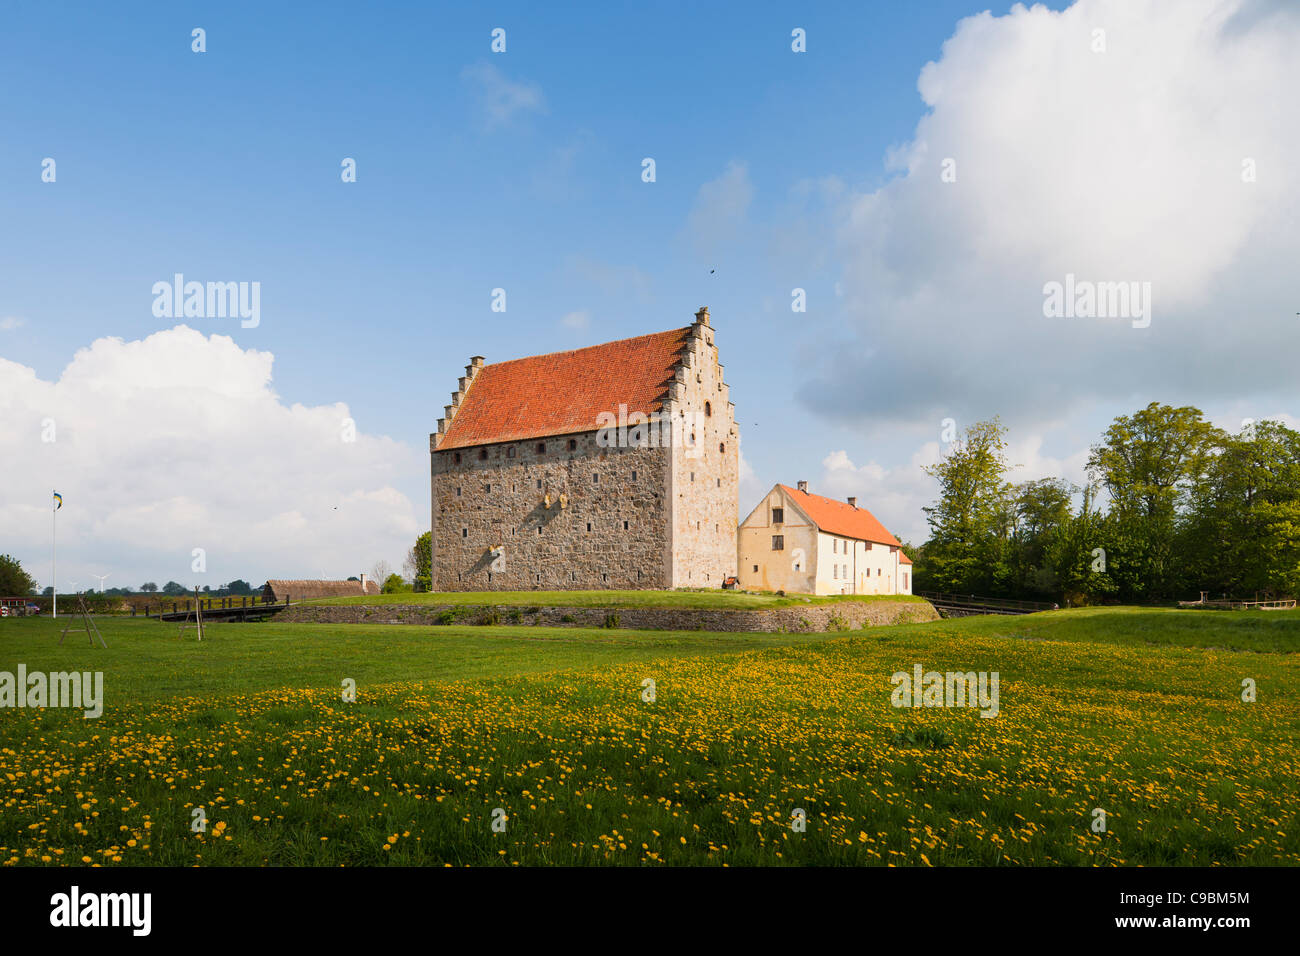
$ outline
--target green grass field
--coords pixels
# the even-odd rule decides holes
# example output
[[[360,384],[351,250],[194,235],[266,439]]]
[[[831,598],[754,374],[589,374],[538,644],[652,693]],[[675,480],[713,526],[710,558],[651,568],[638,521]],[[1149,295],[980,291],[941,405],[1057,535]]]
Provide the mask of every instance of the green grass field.
[[[793,595],[779,596],[774,593],[755,593],[712,589],[696,591],[684,590],[663,591],[641,590],[452,592],[403,593],[319,599],[303,603],[327,605],[486,605],[536,607],[549,606],[608,608],[643,608],[647,607],[751,610],[848,601],[866,602],[885,601],[923,601],[911,595],[841,595],[827,596]]]
[[[76,633],[57,646],[62,620],[0,620],[0,671],[103,670],[105,714],[89,721],[77,710],[0,709],[0,863],[7,865],[528,865],[533,864],[1294,865],[1300,858],[1294,808],[1300,779],[1300,614],[1106,609],[901,625],[834,635],[722,634],[492,627],[269,624],[213,624],[203,644],[158,621],[100,619],[110,648],[93,649]],[[1000,713],[992,720],[966,708],[894,709],[889,676],[916,664],[927,669],[1000,672]],[[196,806],[208,815],[206,833],[190,829]],[[356,703],[341,700],[343,679],[356,681]],[[1242,701],[1242,680],[1255,681],[1258,700]],[[1097,807],[1108,815],[1104,834],[1091,829]],[[807,815],[802,833],[789,826],[796,808]],[[647,678],[655,682],[654,702],[642,699]]]

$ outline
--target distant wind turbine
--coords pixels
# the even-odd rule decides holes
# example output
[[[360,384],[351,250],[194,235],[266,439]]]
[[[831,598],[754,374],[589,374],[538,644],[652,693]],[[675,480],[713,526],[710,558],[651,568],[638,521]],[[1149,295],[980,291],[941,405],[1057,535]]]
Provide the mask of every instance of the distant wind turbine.
[[[91,576],[99,579],[100,583],[100,593],[103,593],[104,586],[104,582],[108,576],[111,576],[111,574],[102,575],[98,575],[92,574]]]

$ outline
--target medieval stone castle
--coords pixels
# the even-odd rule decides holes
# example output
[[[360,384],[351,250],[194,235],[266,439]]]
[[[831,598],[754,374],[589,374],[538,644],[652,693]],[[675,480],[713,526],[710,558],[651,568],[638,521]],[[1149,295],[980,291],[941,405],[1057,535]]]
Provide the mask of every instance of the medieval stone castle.
[[[691,326],[586,348],[486,365],[482,356],[473,356],[430,440],[431,457],[433,590],[487,590],[718,587],[737,574],[738,432],[707,308],[701,308]]]

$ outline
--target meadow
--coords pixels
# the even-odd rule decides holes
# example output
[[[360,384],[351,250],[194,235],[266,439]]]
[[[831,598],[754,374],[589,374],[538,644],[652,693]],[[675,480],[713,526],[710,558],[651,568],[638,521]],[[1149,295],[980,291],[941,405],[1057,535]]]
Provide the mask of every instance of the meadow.
[[[58,647],[60,620],[0,620],[0,670],[104,670],[106,711],[97,721],[68,710],[0,710],[0,864],[7,865],[1198,865],[1294,865],[1300,858],[1295,814],[1300,768],[1300,614],[1108,609],[941,621],[826,635],[724,634],[490,627],[275,624],[212,624],[201,644],[171,625],[122,618],[100,620],[110,649],[93,649],[75,632]],[[1000,713],[991,720],[965,708],[894,709],[891,673],[924,669],[1000,672]],[[207,814],[206,833],[190,829],[197,806]],[[341,681],[356,681],[356,701],[342,700]],[[1242,680],[1254,681],[1258,700],[1242,701]],[[1098,807],[1106,812],[1106,832],[1092,829]],[[796,809],[807,817],[803,831],[790,827]]]

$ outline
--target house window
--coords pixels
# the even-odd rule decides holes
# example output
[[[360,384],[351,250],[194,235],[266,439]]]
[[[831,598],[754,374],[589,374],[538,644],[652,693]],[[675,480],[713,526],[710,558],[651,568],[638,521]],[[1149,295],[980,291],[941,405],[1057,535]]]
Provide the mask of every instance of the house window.
[[[839,565],[832,565],[833,579],[838,579],[838,575]]]
[[[908,586],[908,574],[904,572],[903,577],[903,584],[906,589]]]
[[[833,539],[833,553],[838,553],[838,539]]]
[[[756,574],[757,573],[759,569],[759,567],[757,564],[753,565],[753,570]]]
[[[772,522],[775,524],[779,524],[783,523],[783,508],[777,507],[772,509]]]
[[[784,535],[772,535],[772,550],[779,551],[784,549]]]
[[[568,450],[573,451],[577,449],[577,443],[576,439],[569,439],[568,444]]]

